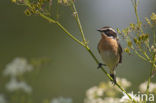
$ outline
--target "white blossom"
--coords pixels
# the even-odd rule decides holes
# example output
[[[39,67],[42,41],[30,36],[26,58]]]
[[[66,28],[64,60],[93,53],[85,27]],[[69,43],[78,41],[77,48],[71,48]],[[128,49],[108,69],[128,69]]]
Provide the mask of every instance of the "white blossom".
[[[72,103],[72,99],[71,98],[67,98],[59,97],[60,98],[56,98],[52,99],[51,103]]]
[[[130,82],[126,79],[125,78],[121,78],[117,77],[117,81],[122,87],[127,88],[131,86],[131,82]]]
[[[7,103],[5,98],[3,94],[0,94],[0,103]]]
[[[31,71],[33,68],[33,66],[29,64],[25,58],[20,58],[18,57],[14,59],[11,63],[7,64],[5,70],[4,71],[4,75],[8,76],[7,75],[14,77],[20,75],[21,75],[26,72]]]
[[[104,93],[104,89],[102,88],[100,88],[96,86],[93,87],[87,90],[86,95],[88,99],[92,99],[98,97],[103,96]]]
[[[120,99],[119,98],[115,98],[108,97],[104,98],[104,99],[102,103],[120,103]]]
[[[104,99],[100,98],[92,99],[86,99],[85,98],[84,103],[120,103],[120,99],[119,98],[105,97]]]
[[[92,99],[94,98],[90,99],[88,99],[88,98],[84,100],[84,103],[103,103],[103,99],[102,98],[98,98],[94,99],[96,98]]]
[[[84,103],[121,103],[120,100],[120,98],[113,98],[116,96],[120,93],[118,88],[117,87],[113,87],[112,83],[110,82],[104,83],[106,82],[102,82],[98,85],[100,86],[96,86],[89,88],[91,89],[88,89],[86,93],[86,97],[84,101]],[[127,88],[131,86],[131,83],[125,79],[123,78],[117,78],[117,82],[125,88]]]
[[[28,93],[32,92],[32,88],[26,83],[24,81],[20,81],[20,82],[16,80],[16,79],[12,77],[10,81],[6,84],[6,89],[10,91],[10,92],[18,90],[22,90],[27,93]]]
[[[141,92],[145,92],[147,88],[147,81],[145,82],[141,84],[140,84],[139,88]],[[152,81],[149,85],[149,92],[156,92],[156,83],[152,83]]]

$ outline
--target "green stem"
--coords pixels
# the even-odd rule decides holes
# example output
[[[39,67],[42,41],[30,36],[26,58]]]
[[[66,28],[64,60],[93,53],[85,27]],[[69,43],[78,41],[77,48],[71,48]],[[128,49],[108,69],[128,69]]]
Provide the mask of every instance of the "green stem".
[[[78,13],[75,6],[74,2],[72,2],[73,11],[77,14],[76,15],[75,17],[80,30],[82,38],[83,38],[83,42],[84,42],[86,46],[85,47],[90,54],[97,64],[99,64],[100,63],[96,57],[90,49],[87,43],[86,42],[86,41],[82,27],[78,14]],[[132,98],[121,86],[117,83],[116,82],[116,86],[121,89],[125,94],[126,92],[126,94],[130,99],[136,103],[136,101],[132,99]],[[109,76],[111,75],[107,73],[103,67],[101,67],[101,69],[107,76],[111,81],[113,80],[111,76]]]
[[[84,44],[75,37],[69,32],[68,31],[68,30],[57,21],[56,21],[51,18],[44,15],[43,13],[39,12],[38,11],[39,16],[40,16],[45,19],[52,23],[54,23],[58,25],[66,34],[79,44],[83,46],[86,46]]]
[[[149,89],[151,81],[152,75],[152,73],[155,68],[155,53],[153,56],[152,66],[148,80],[147,84],[147,88],[146,91],[148,97],[149,95]]]
[[[133,99],[127,92],[127,91],[124,90],[126,89],[123,89],[118,83],[114,84],[123,92],[130,98],[128,99],[131,99],[134,103],[138,103],[134,100]],[[101,63],[97,60],[97,58],[96,57],[90,49],[89,47],[86,47],[87,50],[90,54],[97,64]],[[101,67],[101,69],[107,76],[111,81],[113,80],[111,76],[109,76],[111,75],[107,73],[103,67]]]
[[[144,61],[148,61],[145,57],[138,53],[138,51],[134,48],[132,48],[137,56],[144,60]]]
[[[75,16],[74,16],[77,22],[79,29],[81,33],[82,38],[85,45],[87,45],[87,44],[83,30],[79,17],[77,10],[73,1],[71,0],[72,1],[72,5],[73,11],[75,14]]]
[[[151,61],[150,57],[147,55],[146,51],[143,51],[141,48],[141,50],[143,54],[147,59],[149,61]]]
[[[89,53],[98,65],[100,63],[96,57],[93,53],[88,46],[88,44],[86,42],[82,27],[78,16],[77,15],[77,20],[79,27],[79,28],[81,32],[81,34],[83,38],[84,43],[83,43],[80,41],[69,32],[68,31],[68,30],[57,21],[56,21],[53,19],[45,15],[39,11],[37,11],[36,14],[37,14],[43,18],[47,20],[51,23],[54,23],[58,25],[69,37],[79,44],[86,48]],[[116,86],[124,92],[134,103],[136,103],[136,101],[132,99],[132,98],[121,86],[117,83],[116,82]],[[107,76],[112,82],[113,79],[112,78],[106,71],[102,66],[101,69]],[[30,8],[32,8],[30,4],[30,3],[25,4]],[[73,5],[75,9],[76,13],[77,12],[75,6],[76,5]],[[84,44],[85,43],[87,44]]]
[[[155,37],[156,33],[154,29],[153,31],[153,42],[155,45],[156,41],[156,35]]]
[[[138,12],[137,7],[138,9],[138,4],[139,0],[136,0],[135,7],[135,12],[137,20],[138,25],[140,22],[139,15],[138,17]]]
[[[57,22],[53,19],[47,16],[46,16],[42,13],[38,11],[37,14],[43,18],[47,20],[49,20],[47,21],[51,23],[55,23]]]
[[[151,49],[149,41],[145,43],[145,45],[149,51],[149,53],[151,53]]]
[[[58,22],[56,22],[57,25],[70,37],[75,41],[81,45],[85,47],[84,43],[83,43],[76,38],[70,33],[66,30],[68,29],[66,29]]]
[[[151,63],[152,65],[152,61],[151,60],[149,61],[143,56],[138,53],[138,51],[137,51],[134,49],[133,49],[136,55],[140,58],[147,62]],[[153,65],[155,69],[156,67],[155,63],[154,65]]]
[[[132,4],[134,8],[135,13],[137,20],[137,24],[139,24],[140,20],[138,14],[138,9],[137,11],[139,0],[131,0]]]

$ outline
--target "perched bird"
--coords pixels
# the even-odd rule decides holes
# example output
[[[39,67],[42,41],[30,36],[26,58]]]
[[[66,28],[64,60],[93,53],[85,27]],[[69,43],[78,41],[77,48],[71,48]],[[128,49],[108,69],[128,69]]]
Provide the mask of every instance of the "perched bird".
[[[110,27],[107,26],[103,27],[97,30],[101,33],[101,39],[98,44],[98,49],[99,53],[103,60],[104,64],[100,63],[99,66],[99,68],[103,65],[109,66],[108,67],[110,70],[110,76],[112,77],[114,85],[115,83],[116,85],[116,81],[115,70],[118,64],[122,62],[122,48],[117,38],[117,33]]]

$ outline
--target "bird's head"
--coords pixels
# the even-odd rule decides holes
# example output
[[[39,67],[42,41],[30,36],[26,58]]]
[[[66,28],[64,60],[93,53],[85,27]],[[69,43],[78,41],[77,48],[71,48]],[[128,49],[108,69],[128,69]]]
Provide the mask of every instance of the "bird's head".
[[[106,27],[103,27],[97,30],[98,31],[102,34],[100,35],[104,35],[109,37],[113,37],[115,40],[117,37],[117,32],[116,34],[115,30],[108,26],[104,26]]]

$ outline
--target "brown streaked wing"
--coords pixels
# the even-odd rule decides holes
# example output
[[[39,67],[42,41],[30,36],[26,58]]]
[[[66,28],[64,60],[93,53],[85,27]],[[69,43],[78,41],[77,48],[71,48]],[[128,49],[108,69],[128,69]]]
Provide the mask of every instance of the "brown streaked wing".
[[[122,51],[123,53],[122,48],[119,42],[118,43],[118,52],[120,56],[119,63],[122,63]]]

